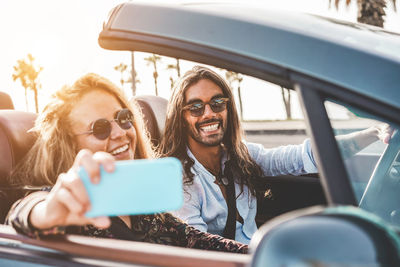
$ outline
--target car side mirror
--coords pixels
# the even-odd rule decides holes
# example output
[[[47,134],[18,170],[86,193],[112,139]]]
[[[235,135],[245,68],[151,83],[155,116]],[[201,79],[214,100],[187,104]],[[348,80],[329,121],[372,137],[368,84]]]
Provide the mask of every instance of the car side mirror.
[[[400,244],[400,239],[393,229],[387,227],[374,215],[358,208],[350,207],[331,208],[314,207],[285,214],[274,219],[263,225],[255,234],[250,244],[250,250],[254,253],[251,266],[255,267],[264,266],[400,266],[400,260],[397,254]]]

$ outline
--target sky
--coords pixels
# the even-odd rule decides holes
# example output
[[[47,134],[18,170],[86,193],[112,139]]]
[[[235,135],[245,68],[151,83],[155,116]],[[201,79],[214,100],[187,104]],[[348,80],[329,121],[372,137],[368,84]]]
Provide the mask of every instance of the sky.
[[[119,85],[120,75],[113,67],[121,63],[130,64],[130,53],[123,51],[110,51],[102,49],[98,44],[97,39],[109,11],[123,0],[5,0],[0,2],[0,22],[2,34],[0,45],[0,90],[9,94],[12,98],[16,109],[25,110],[24,90],[19,81],[15,82],[12,79],[13,67],[19,59],[26,58],[28,52],[34,56],[36,65],[43,67],[43,71],[39,75],[42,88],[39,92],[39,106],[41,111],[51,94],[66,84],[70,84],[81,76],[89,72],[95,72],[108,78]],[[343,0],[338,12],[334,7],[329,8],[329,0],[259,0],[270,3],[271,7],[302,11],[341,19],[356,22],[356,12],[355,0],[350,7],[346,8]],[[154,89],[151,66],[147,66],[142,58],[147,56],[141,53],[135,56],[135,63],[140,81],[138,85],[138,94],[154,94]],[[392,31],[400,32],[400,13],[394,13],[390,2],[388,5],[385,28]],[[282,110],[268,118],[258,116],[259,112],[251,110],[251,106],[257,106],[250,102],[244,102],[249,108],[245,115],[246,119],[269,119],[282,117]],[[169,98],[170,86],[168,71],[164,71],[164,75],[160,77],[160,95]],[[30,106],[28,111],[34,111],[33,95],[29,95]],[[173,63],[172,59],[164,58],[163,65]],[[130,91],[127,84],[125,89],[129,97]],[[256,94],[259,92],[253,92],[249,89],[249,94]]]

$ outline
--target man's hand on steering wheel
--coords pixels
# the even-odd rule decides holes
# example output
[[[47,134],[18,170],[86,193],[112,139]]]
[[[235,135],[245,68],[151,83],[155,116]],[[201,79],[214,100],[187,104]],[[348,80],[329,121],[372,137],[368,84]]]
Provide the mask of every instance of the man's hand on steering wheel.
[[[394,131],[394,128],[388,124],[384,123],[382,124],[376,125],[375,127],[378,132],[377,135],[378,137],[383,143],[388,144],[393,135]]]

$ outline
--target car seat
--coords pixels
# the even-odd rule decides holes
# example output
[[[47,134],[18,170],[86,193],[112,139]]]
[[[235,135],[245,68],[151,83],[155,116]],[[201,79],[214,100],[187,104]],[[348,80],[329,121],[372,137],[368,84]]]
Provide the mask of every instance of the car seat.
[[[168,100],[164,98],[158,96],[148,95],[141,96],[137,96],[131,99],[130,102],[136,101],[139,105],[143,114],[146,127],[150,135],[151,141],[156,148],[160,143],[162,135],[164,131],[166,115]]]
[[[11,204],[15,201],[18,194],[15,190],[11,190],[8,183],[8,178],[12,170],[23,157],[33,144],[35,139],[34,133],[30,133],[27,131],[34,126],[34,122],[37,116],[36,114],[27,112],[12,110],[0,110],[0,223],[3,223]]]
[[[0,109],[14,109],[14,106],[11,98],[8,94],[4,92],[0,92]]]

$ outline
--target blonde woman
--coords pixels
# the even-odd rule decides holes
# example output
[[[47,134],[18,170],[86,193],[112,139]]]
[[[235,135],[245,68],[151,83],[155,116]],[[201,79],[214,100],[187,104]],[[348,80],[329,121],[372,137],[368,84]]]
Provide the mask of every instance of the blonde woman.
[[[152,158],[154,154],[144,128],[143,120],[137,106],[131,106],[123,94],[116,86],[106,79],[94,74],[89,74],[82,77],[71,86],[63,88],[56,93],[37,120],[33,130],[37,133],[37,141],[22,162],[14,171],[11,178],[14,183],[21,185],[42,186],[43,190],[29,195],[16,202],[10,212],[7,221],[19,232],[34,237],[49,234],[71,233],[99,237],[106,237],[205,249],[247,253],[247,246],[234,241],[199,231],[185,224],[170,214],[88,218],[83,215],[90,209],[90,201],[76,169],[80,166],[85,168],[94,184],[101,179],[99,169],[101,164],[107,172],[113,172],[115,160],[141,159]]]

